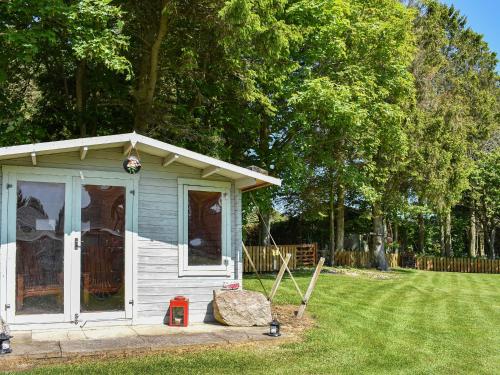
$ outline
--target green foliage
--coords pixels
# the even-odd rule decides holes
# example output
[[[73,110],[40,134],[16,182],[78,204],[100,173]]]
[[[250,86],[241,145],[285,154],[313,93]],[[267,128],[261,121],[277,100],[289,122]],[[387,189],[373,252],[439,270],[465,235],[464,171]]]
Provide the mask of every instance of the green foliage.
[[[0,126],[2,130],[0,143],[5,144],[32,142],[71,136],[80,132],[75,121],[78,94],[75,87],[77,65],[84,61],[88,70],[92,71],[95,85],[86,81],[82,101],[91,103],[93,98],[86,94],[93,85],[98,87],[94,94],[99,95],[107,85],[110,73],[122,74],[126,77],[130,77],[132,73],[129,62],[123,54],[128,45],[128,38],[122,32],[124,22],[122,10],[107,0],[53,1],[38,1],[27,4],[22,1],[15,0],[0,3],[0,47],[6,52],[2,57],[0,63]],[[87,121],[96,114],[95,110],[89,110]]]
[[[494,151],[482,154],[480,159],[478,161],[477,166],[471,177],[472,193],[473,199],[480,202],[485,206],[487,216],[493,218],[498,222],[500,222],[500,147],[497,147]]]
[[[102,64],[111,71],[122,73],[126,73],[128,79],[130,79],[132,73],[130,64],[126,57],[121,55],[128,47],[128,37],[123,34],[123,30],[124,22],[122,18],[123,14],[120,8],[112,5],[110,0],[81,0],[72,5],[67,11],[68,25],[67,36],[70,41],[75,56],[77,60],[84,60],[95,63]]]
[[[494,191],[484,189],[492,174],[483,170],[485,144],[498,132],[500,98],[495,56],[481,37],[469,28],[459,11],[433,0],[411,1],[410,7],[397,0],[204,0],[193,2],[174,0],[108,0],[34,1],[9,0],[0,3],[0,145],[7,145],[131,131],[142,117],[141,131],[150,136],[242,165],[256,165],[285,180],[282,189],[270,188],[254,192],[257,204],[265,214],[278,208],[302,222],[326,225],[331,205],[344,190],[346,205],[357,211],[365,232],[374,207],[377,215],[400,225],[409,245],[415,243],[417,216],[423,212],[427,226],[426,249],[432,248],[439,239],[439,218],[459,204],[481,210],[481,221],[495,226]],[[467,221],[461,215],[454,220],[461,223],[456,233],[463,233]],[[245,197],[245,213],[256,213],[252,202]],[[150,88],[147,83],[153,74],[158,78]],[[151,104],[141,102],[151,96]]]
[[[495,122],[494,114],[499,112],[495,102],[496,81],[495,66],[496,62],[495,55],[490,52],[481,37],[466,27],[465,18],[456,10],[434,1],[429,1],[421,6],[421,15],[417,18],[416,23],[418,49],[413,68],[416,79],[418,103],[415,113],[414,125],[411,129],[416,144],[412,151],[413,185],[421,201],[429,204],[439,213],[445,212],[459,202],[469,183],[468,178],[474,167],[473,155],[480,141],[488,137]]]

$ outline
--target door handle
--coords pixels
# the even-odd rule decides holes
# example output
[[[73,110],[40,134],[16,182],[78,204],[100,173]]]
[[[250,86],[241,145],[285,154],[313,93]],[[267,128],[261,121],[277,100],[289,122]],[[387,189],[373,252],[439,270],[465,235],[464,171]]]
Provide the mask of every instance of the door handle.
[[[79,244],[78,238],[75,238],[74,245],[74,250],[78,250],[82,247]]]

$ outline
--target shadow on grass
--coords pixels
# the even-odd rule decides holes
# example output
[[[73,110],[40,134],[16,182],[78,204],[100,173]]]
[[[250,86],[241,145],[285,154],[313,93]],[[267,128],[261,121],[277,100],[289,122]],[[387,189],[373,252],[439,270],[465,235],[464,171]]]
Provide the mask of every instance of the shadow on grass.
[[[294,277],[298,278],[305,277],[310,277],[314,274],[314,269],[312,267],[311,269],[307,269],[293,270],[291,271]],[[259,271],[260,278],[264,280],[272,280],[276,279],[277,275],[277,272],[272,272],[260,273]],[[257,280],[257,276],[253,273],[244,273],[243,278],[248,280],[251,279]],[[283,274],[283,279],[289,278],[290,276],[285,272],[284,276]]]
[[[391,272],[397,273],[408,274],[415,273],[418,272],[414,269],[406,268],[391,268]]]
[[[292,271],[293,276],[298,278],[307,277],[311,277],[314,272],[314,267],[309,269],[300,269]],[[404,274],[412,274],[418,272],[414,269],[404,268],[391,268],[387,273]],[[259,273],[261,279],[266,280],[273,280],[277,277],[277,272],[267,272],[265,273]],[[343,269],[345,269],[376,272],[385,273],[382,271],[373,268],[337,267]],[[244,273],[244,279],[251,280],[257,280],[257,276],[253,273]],[[335,273],[334,271],[336,267],[326,267],[322,270],[322,274]],[[289,276],[286,272],[283,277],[284,279],[289,278]]]

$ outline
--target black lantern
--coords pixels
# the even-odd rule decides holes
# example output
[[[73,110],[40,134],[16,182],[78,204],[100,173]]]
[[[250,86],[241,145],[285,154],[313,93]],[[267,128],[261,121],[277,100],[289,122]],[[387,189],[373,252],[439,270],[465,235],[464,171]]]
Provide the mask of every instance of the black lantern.
[[[130,174],[137,174],[140,170],[142,166],[138,157],[134,156],[129,156],[123,161],[123,166],[126,172]]]
[[[3,332],[1,333],[0,334],[0,354],[5,354],[10,353],[12,352],[10,340],[13,337]]]
[[[275,316],[270,324],[269,334],[268,335],[273,337],[277,337],[281,336],[280,329],[280,324],[276,317]]]

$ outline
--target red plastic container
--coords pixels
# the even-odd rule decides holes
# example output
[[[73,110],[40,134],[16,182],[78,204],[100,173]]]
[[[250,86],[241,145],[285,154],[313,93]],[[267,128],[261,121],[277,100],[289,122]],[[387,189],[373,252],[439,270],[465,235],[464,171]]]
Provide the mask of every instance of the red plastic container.
[[[170,300],[169,317],[169,326],[181,326],[188,327],[189,311],[189,299],[183,296],[177,296]]]

